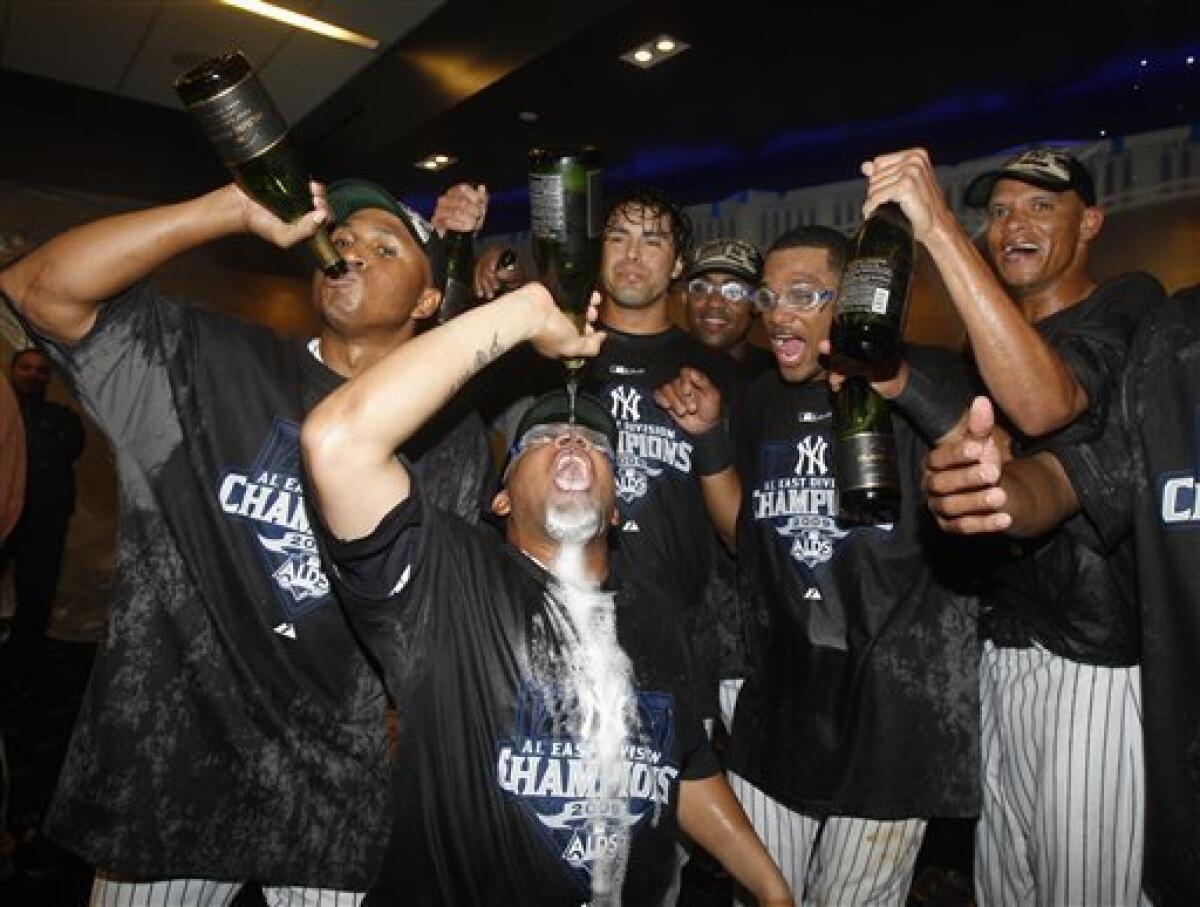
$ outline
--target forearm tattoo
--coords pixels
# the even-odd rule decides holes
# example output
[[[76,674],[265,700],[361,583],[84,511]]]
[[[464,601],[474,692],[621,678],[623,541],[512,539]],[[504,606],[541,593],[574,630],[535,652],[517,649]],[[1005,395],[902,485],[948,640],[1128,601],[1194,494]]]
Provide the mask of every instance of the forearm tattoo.
[[[474,354],[472,364],[455,383],[454,392],[466,384],[473,376],[500,357],[505,351],[497,334],[493,335],[490,345],[486,348],[477,349]]]

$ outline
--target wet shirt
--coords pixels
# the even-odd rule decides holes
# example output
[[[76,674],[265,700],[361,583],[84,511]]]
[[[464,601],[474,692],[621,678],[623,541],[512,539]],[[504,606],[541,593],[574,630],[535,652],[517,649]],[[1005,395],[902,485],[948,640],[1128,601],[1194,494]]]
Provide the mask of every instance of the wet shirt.
[[[631,718],[620,748],[616,799],[599,797],[596,762],[582,738],[582,727],[598,717],[570,681],[582,664],[564,627],[577,627],[545,571],[487,527],[472,527],[430,505],[417,481],[411,493],[366,538],[342,543],[319,531],[334,564],[333,581],[359,634],[382,667],[399,715],[394,826],[382,874],[366,898],[369,905],[499,905],[580,905],[589,899],[597,856],[623,838],[632,841],[622,903],[657,903],[671,877],[680,780],[714,775],[717,768],[691,700],[688,654],[666,592],[634,576],[614,583],[616,638],[632,664],[631,697],[621,705]]]
[[[1200,703],[1195,692],[1200,689],[1200,417],[1200,289],[1192,288],[1147,314],[1132,345],[1124,377],[1102,435],[1091,441],[1052,447],[1076,490],[1087,520],[1107,549],[1136,540],[1137,591],[1140,604],[1142,702],[1147,773],[1146,879],[1156,903],[1179,905],[1200,903]]]
[[[905,420],[893,415],[903,502],[896,524],[852,528],[838,522],[838,478],[834,466],[830,392],[825,383],[790,384],[774,373],[757,380],[733,418],[736,458],[743,494],[737,525],[738,567],[754,592],[751,671],[740,694],[734,719],[729,767],[793,810],[815,815],[843,815],[890,819],[920,816],[969,816],[978,809],[978,648],[974,599],[950,588],[951,555],[927,511],[918,485],[920,462],[927,448]]]
[[[298,428],[306,412],[342,381],[298,341],[164,297],[141,284],[103,306],[92,332],[72,347],[42,341],[112,445],[118,471],[120,518],[109,617],[45,827],[52,836],[106,871],[137,876],[249,879],[352,889],[367,887],[387,831],[389,762],[384,735],[385,690],[350,631],[318,556],[302,490]],[[455,483],[482,489],[487,450],[482,428],[458,435]],[[476,444],[483,460],[467,453]]]
[[[729,401],[736,385],[733,361],[707,348],[683,331],[675,327],[655,335],[633,335],[606,328],[607,340],[584,374],[584,388],[599,397],[609,408],[620,431],[616,467],[617,499],[620,516],[618,543],[624,569],[643,577],[668,577],[678,588],[686,629],[697,659],[700,682],[709,696],[708,713],[715,714],[717,661],[720,641],[712,629],[714,616],[729,606],[729,583],[713,564],[720,556],[720,543],[711,524],[693,462],[693,441],[653,399],[654,391],[677,376],[684,366],[694,367],[711,379]]]
[[[984,632],[1000,646],[1027,646],[1038,643],[1057,655],[1085,663],[1110,666],[1136,665],[1140,656],[1133,545],[1124,543],[1105,550],[1098,546],[1085,520],[1077,516],[1055,531],[1033,540],[1003,540],[981,543],[981,549],[992,556],[983,619]],[[1068,365],[1088,395],[1088,408],[1075,423],[1047,437],[1033,440],[1014,435],[1014,452],[1031,452],[1047,445],[1068,446],[1076,439],[1091,437],[1105,424],[1133,333],[1141,317],[1162,302],[1162,286],[1150,275],[1135,273],[1104,282],[1086,300],[1037,322],[1036,329]]]

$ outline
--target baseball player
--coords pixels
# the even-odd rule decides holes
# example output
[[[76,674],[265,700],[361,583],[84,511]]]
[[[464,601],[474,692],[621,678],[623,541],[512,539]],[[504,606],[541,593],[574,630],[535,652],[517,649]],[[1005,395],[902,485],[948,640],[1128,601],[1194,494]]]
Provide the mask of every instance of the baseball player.
[[[525,340],[548,356],[595,356],[603,334],[579,334],[541,285],[530,284],[424,334],[323,401],[306,420],[301,444],[323,524],[317,531],[334,564],[333,580],[361,637],[383,669],[399,715],[395,826],[382,873],[366,903],[411,906],[652,904],[672,879],[675,824],[719,858],[765,904],[791,904],[787,887],[741,812],[707,746],[669,582],[610,569],[609,532],[618,522],[614,468],[617,428],[604,403],[582,392],[573,399],[561,388],[539,398],[522,417],[495,509],[506,521],[503,539],[487,527],[471,527],[434,506],[419,479],[393,453],[481,367]]]
[[[984,796],[975,849],[975,882],[980,905],[1135,904],[1142,898],[1144,764],[1142,751],[1138,621],[1131,545],[1100,552],[1084,519],[1077,519],[1041,537],[988,546],[980,563],[987,584],[981,621],[985,644],[980,670]],[[975,365],[999,406],[1015,451],[1087,435],[1103,424],[1138,319],[1163,298],[1163,288],[1152,276],[1135,272],[1098,283],[1089,268],[1089,248],[1105,220],[1089,172],[1065,151],[1032,147],[968,185],[966,202],[986,211],[989,267],[949,211],[926,152],[915,149],[879,157],[863,165],[869,181],[865,212],[886,201],[899,202],[941,274],[967,330]]]
[[[98,868],[91,903],[179,907],[228,905],[246,880],[265,880],[268,903],[355,904],[372,877],[386,838],[388,771],[384,690],[347,624],[316,552],[300,473],[299,424],[309,407],[353,374],[414,335],[418,321],[437,310],[441,243],[429,224],[377,185],[350,179],[325,189],[313,183],[315,211],[293,225],[278,219],[232,184],[194,199],[103,219],[65,232],[0,273],[0,287],[31,334],[50,353],[112,445],[118,469],[121,517],[110,615],[45,826],[48,834]],[[331,238],[351,268],[343,278],[314,277],[311,296],[322,327],[312,340],[281,337],[264,328],[167,297],[146,278],[175,255],[226,236],[249,233],[282,248],[299,242],[336,219]],[[468,413],[431,430],[407,451],[446,505],[477,515],[491,460],[481,422]],[[474,229],[476,217],[463,210],[455,229]]]
[[[831,395],[817,347],[827,336],[849,241],[829,227],[802,227],[781,236],[767,252],[763,285],[755,294],[778,366],[755,381],[731,414],[732,453],[724,440],[718,395],[703,374],[687,368],[657,396],[696,440],[696,462],[714,524],[737,553],[739,570],[753,587],[755,608],[749,673],[737,699],[727,760],[731,785],[796,895],[805,904],[902,905],[906,901],[917,856],[930,816],[974,816],[978,803],[977,651],[974,598],[953,589],[940,574],[949,567],[945,541],[926,520],[917,483],[926,444],[905,418],[893,417],[903,490],[903,510],[894,525],[852,526],[838,522],[838,476],[832,456]]]
[[[929,498],[944,528],[963,533],[1004,532],[1020,538],[1044,534],[1083,509],[1106,550],[1122,543],[1132,530],[1137,552],[1137,589],[1140,608],[1144,734],[1147,766],[1145,887],[1158,907],[1182,907],[1200,902],[1200,782],[1193,770],[1195,742],[1200,734],[1200,713],[1194,693],[1199,683],[1196,639],[1200,638],[1200,586],[1195,582],[1200,524],[1197,490],[1200,480],[1200,286],[1192,286],[1146,315],[1132,344],[1126,371],[1101,435],[1001,464],[992,434],[995,419],[988,401],[977,400],[966,436],[950,439],[930,455]],[[1114,840],[1113,847],[1130,846],[1129,827],[1118,825],[1097,800],[1087,825],[1073,829],[1077,837],[1101,835]],[[1117,903],[1114,884],[1080,876],[1070,903]],[[1116,880],[1128,863],[1107,866],[1107,877]]]

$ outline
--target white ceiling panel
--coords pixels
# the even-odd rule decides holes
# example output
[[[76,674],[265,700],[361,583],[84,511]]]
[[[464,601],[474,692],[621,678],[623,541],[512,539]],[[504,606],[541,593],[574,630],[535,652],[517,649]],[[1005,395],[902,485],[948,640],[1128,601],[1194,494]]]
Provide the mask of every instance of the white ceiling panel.
[[[153,20],[161,0],[8,0],[2,62],[5,68],[107,92],[115,91],[130,59]]]
[[[291,122],[296,122],[442,5],[445,0],[324,0],[310,14],[380,41],[380,47],[374,52],[297,30],[262,67],[263,79],[284,116]]]
[[[214,2],[179,2],[173,0],[166,3],[151,32],[130,68],[130,74],[122,93],[127,96],[169,107],[181,107],[172,85],[179,74],[197,62],[232,49],[242,49],[252,66],[258,66],[286,40],[291,29]]]
[[[374,52],[296,29],[210,0],[0,0],[0,11],[7,15],[0,61],[5,68],[173,108],[180,107],[172,86],[176,77],[196,62],[231,49],[241,49],[263,76],[264,83],[289,122],[300,119],[443,4],[446,0],[280,0],[278,4],[379,39],[380,47]]]

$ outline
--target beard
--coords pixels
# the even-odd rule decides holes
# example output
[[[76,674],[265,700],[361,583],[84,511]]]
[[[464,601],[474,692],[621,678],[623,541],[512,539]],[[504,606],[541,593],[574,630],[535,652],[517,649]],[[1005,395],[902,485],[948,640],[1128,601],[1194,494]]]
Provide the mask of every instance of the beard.
[[[605,523],[604,514],[601,508],[589,501],[570,504],[548,504],[545,521],[546,531],[549,537],[561,543],[582,545],[590,541],[602,532]]]

